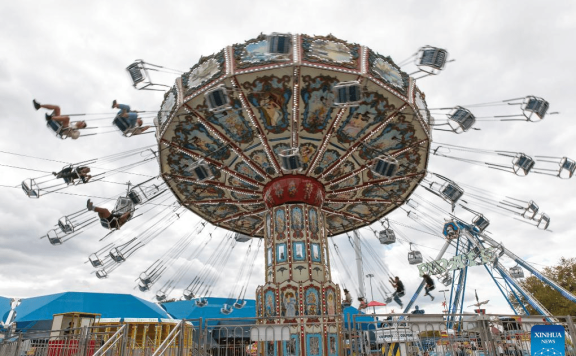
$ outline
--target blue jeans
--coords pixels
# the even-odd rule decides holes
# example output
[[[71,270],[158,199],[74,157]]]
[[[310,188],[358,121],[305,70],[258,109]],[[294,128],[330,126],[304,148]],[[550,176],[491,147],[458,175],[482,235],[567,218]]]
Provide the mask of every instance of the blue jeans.
[[[402,307],[403,305],[402,300],[401,302],[400,297],[403,297],[405,294],[405,292],[396,292],[398,291],[394,292],[392,296],[393,296],[394,301],[400,305]]]

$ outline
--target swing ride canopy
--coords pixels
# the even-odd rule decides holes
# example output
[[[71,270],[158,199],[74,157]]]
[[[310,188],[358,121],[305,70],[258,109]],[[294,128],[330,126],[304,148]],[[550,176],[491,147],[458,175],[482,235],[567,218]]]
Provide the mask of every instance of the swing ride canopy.
[[[362,45],[347,42],[331,36],[285,35],[260,36],[255,39],[228,47],[212,55],[204,57],[187,72],[177,79],[175,84],[166,94],[156,120],[162,176],[182,204],[212,224],[251,236],[263,236],[264,213],[269,207],[285,203],[302,202],[321,207],[326,217],[328,237],[368,225],[387,215],[406,200],[425,175],[431,138],[429,113],[422,93],[409,75],[403,72],[389,57],[383,56]],[[396,158],[399,166],[392,178],[378,175],[370,169],[382,155]],[[290,149],[298,149],[302,170],[283,170],[282,157]],[[355,86],[360,90],[356,101],[349,99],[356,94],[351,90],[347,99],[338,88],[347,85]],[[193,169],[205,163],[211,170],[206,179],[198,179]],[[279,37],[285,48],[277,48]]]

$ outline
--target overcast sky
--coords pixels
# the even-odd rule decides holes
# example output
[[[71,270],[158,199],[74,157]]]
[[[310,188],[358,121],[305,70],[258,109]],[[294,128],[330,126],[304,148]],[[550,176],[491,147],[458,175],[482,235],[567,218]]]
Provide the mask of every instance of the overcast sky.
[[[46,239],[39,239],[63,216],[84,208],[88,196],[99,202],[122,193],[125,181],[140,182],[143,176],[119,175],[108,177],[108,182],[70,188],[62,192],[75,194],[51,194],[36,200],[27,198],[18,186],[22,180],[58,170],[67,162],[73,163],[155,144],[153,134],[128,139],[113,131],[75,140],[58,140],[45,128],[44,111],[34,111],[31,100],[60,105],[65,113],[91,113],[89,125],[99,132],[111,131],[112,100],[130,104],[135,110],[159,110],[164,93],[134,90],[124,68],[135,59],[187,71],[203,55],[213,54],[225,46],[249,40],[262,33],[285,32],[335,36],[364,45],[400,63],[426,44],[448,49],[452,61],[440,75],[418,81],[430,107],[465,105],[536,95],[550,101],[550,111],[560,111],[539,123],[480,122],[475,126],[482,129],[460,135],[435,132],[434,140],[485,149],[519,151],[527,154],[576,158],[573,80],[576,76],[574,53],[576,6],[573,2],[505,1],[299,1],[281,2],[259,1],[242,2],[186,1],[161,2],[151,1],[99,2],[57,1],[42,3],[27,1],[0,2],[3,19],[0,23],[0,106],[2,129],[0,161],[0,296],[28,297],[66,291],[86,291],[130,293],[149,299],[154,295],[134,291],[134,279],[200,220],[188,212],[170,229],[142,249],[104,280],[97,280],[86,256],[108,243],[129,240],[166,206],[158,206],[101,242],[106,231],[97,225],[61,246],[51,246]],[[552,217],[551,234],[513,219],[486,212],[491,221],[492,237],[539,268],[555,264],[561,256],[574,257],[576,249],[572,238],[576,232],[574,181],[532,174],[523,178],[506,173],[431,156],[429,170],[498,194],[536,202]],[[406,264],[407,244],[398,244],[386,249],[372,237],[371,241],[392,273],[405,280],[408,300],[419,282],[416,267]],[[509,308],[483,267],[470,268],[465,305],[471,304],[475,288],[482,299],[490,299],[487,311],[509,313]],[[226,297],[235,281],[248,244],[237,245],[212,296]],[[425,256],[435,256],[443,242],[438,238],[407,229],[401,231],[420,246]],[[265,281],[261,253],[246,295],[253,298],[255,287]],[[217,246],[217,241],[226,232],[216,230],[213,239],[194,266],[198,268]],[[129,172],[153,176],[159,172],[153,161]],[[426,299],[417,303],[428,312],[441,312],[440,298],[431,303]],[[340,250],[353,260],[351,248],[344,236],[335,238]],[[332,269],[335,281],[351,286],[342,271]],[[174,76],[157,74],[156,80],[172,85]],[[102,165],[98,172],[120,167],[121,163]],[[482,115],[499,114],[502,107],[482,111]],[[407,221],[397,210],[390,218]],[[191,271],[183,281],[191,281],[195,274]],[[365,273],[381,273],[365,267]],[[503,261],[508,268],[515,264]],[[179,297],[180,290],[170,296]],[[375,292],[375,300],[383,299]]]

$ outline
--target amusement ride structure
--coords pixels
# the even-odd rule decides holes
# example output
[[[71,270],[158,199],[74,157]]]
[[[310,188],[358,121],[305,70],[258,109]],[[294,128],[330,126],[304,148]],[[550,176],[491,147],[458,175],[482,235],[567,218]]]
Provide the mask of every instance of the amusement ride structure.
[[[449,60],[447,50],[426,46],[401,64],[415,67],[409,75],[389,57],[378,54],[370,48],[330,36],[313,36],[276,33],[227,47],[214,54],[201,58],[188,72],[180,73],[172,87],[167,86],[160,110],[154,119],[156,146],[99,159],[113,161],[140,155],[144,161],[159,160],[161,183],[150,179],[128,188],[126,195],[119,198],[113,211],[118,216],[129,212],[129,220],[136,217],[136,210],[152,202],[170,206],[163,215],[143,227],[138,237],[108,244],[88,258],[103,279],[122,262],[165,230],[169,225],[188,210],[204,219],[138,277],[138,289],[148,291],[162,276],[171,260],[181,257],[191,241],[210,225],[230,231],[208,260],[223,267],[236,243],[251,241],[245,257],[250,263],[243,267],[230,304],[222,306],[223,315],[243,306],[247,285],[257,254],[265,253],[265,283],[256,290],[257,312],[263,323],[286,324],[306,316],[306,325],[292,326],[290,332],[303,349],[314,345],[339,345],[341,330],[336,322],[342,313],[340,286],[332,280],[331,257],[338,256],[340,268],[348,269],[335,243],[330,244],[329,237],[352,233],[349,240],[359,256],[368,254],[380,276],[393,276],[365,240],[374,233],[382,245],[398,242],[407,243],[409,265],[428,264],[427,271],[451,288],[449,314],[462,313],[468,267],[483,264],[516,313],[527,313],[526,303],[548,317],[550,313],[517,282],[525,269],[575,302],[576,298],[487,234],[488,218],[475,210],[482,209],[517,218],[546,231],[551,220],[535,202],[503,197],[455,181],[427,170],[429,157],[441,156],[522,176],[537,173],[570,179],[576,169],[576,162],[566,157],[533,157],[523,153],[469,148],[431,141],[433,129],[461,133],[474,129],[479,121],[471,110],[499,105],[515,110],[490,117],[495,120],[540,122],[548,114],[549,102],[534,96],[461,107],[429,109],[416,80],[439,73]],[[398,208],[405,211],[422,232],[444,239],[444,246],[434,259],[424,256],[400,229],[409,228],[386,216]],[[46,236],[51,244],[61,244],[98,220],[93,213],[82,210],[62,218]],[[218,277],[208,270],[201,270],[185,289],[183,299],[195,299],[200,307]],[[164,68],[138,60],[127,68],[136,89],[163,90],[150,79],[150,71]],[[60,188],[39,178],[24,181],[21,188],[33,199],[74,184],[90,184],[101,179],[96,175],[91,182],[66,181]],[[185,278],[191,267],[185,264],[163,284],[156,296],[161,302]],[[392,300],[386,281],[376,277],[373,281],[388,303]],[[199,237],[199,248],[187,258],[196,258],[213,237],[210,232]],[[449,247],[455,248],[454,268],[440,262]],[[113,123],[128,136],[129,124],[117,117]],[[424,281],[403,311],[408,313],[424,286]],[[100,218],[102,226],[112,233],[116,229],[113,221]],[[518,265],[507,269],[502,262],[511,259]],[[451,208],[439,206],[434,197],[442,198]],[[97,161],[92,161],[70,166],[71,170]],[[360,296],[366,295],[362,286],[356,286]],[[167,190],[177,198],[172,205]],[[363,280],[361,260],[358,279]],[[480,261],[484,250],[488,257]]]

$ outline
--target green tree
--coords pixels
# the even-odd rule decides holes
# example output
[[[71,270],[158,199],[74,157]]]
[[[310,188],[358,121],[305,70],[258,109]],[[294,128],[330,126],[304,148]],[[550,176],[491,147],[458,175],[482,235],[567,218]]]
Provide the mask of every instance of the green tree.
[[[535,276],[531,275],[518,283],[529,292],[553,315],[561,316],[572,315],[576,315],[576,303],[565,298],[557,291],[543,282]],[[576,258],[567,258],[561,257],[558,265],[551,267],[545,267],[541,274],[554,281],[572,294],[576,293]],[[535,309],[523,300],[524,304],[531,315],[538,314]],[[514,296],[510,293],[509,298],[517,308],[518,312],[520,307]]]

